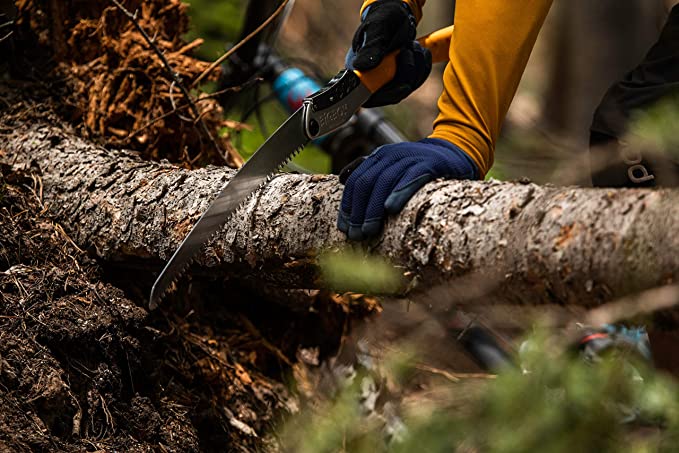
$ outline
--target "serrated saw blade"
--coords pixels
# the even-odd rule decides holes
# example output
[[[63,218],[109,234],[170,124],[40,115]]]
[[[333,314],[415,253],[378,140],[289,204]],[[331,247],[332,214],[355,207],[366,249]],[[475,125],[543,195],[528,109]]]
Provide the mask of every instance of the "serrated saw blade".
[[[205,243],[219,230],[248,198],[266,183],[273,174],[304,147],[310,141],[305,133],[303,124],[304,108],[302,107],[289,117],[269,138],[226,184],[212,203],[186,237],[170,259],[154,284],[151,293],[149,305],[150,310],[155,309],[171,284],[179,278]]]

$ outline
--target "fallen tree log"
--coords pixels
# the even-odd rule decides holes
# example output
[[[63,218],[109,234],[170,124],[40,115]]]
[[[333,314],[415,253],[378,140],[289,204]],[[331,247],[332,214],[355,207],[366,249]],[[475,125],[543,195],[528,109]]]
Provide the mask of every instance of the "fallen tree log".
[[[617,190],[549,187],[526,183],[437,181],[428,185],[412,199],[402,214],[390,220],[381,239],[364,247],[402,267],[417,289],[445,288],[452,302],[483,298],[494,301],[528,304],[553,303],[592,306],[612,298],[676,281],[679,276],[679,238],[675,232],[679,221],[679,192],[670,190]],[[16,166],[38,168],[42,177],[40,192],[47,207],[60,218],[77,244],[93,250],[103,260],[122,261],[141,258],[157,263],[168,258],[219,189],[233,174],[233,169],[210,167],[189,172],[166,163],[144,162],[132,152],[104,150],[56,126],[35,123],[0,136],[0,161]],[[333,176],[282,175],[275,178],[244,207],[197,260],[197,266],[218,269],[226,274],[245,270],[250,278],[277,278],[281,287],[311,288],[319,285],[313,259],[320,251],[345,247],[348,243],[334,225],[342,188]]]

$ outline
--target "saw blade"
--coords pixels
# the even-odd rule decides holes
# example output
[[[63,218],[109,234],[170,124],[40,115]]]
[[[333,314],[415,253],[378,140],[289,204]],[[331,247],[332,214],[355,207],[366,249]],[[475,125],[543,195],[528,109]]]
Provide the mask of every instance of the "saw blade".
[[[181,276],[201,248],[257,190],[265,185],[268,180],[309,142],[303,127],[304,108],[302,107],[289,117],[269,138],[226,184],[212,203],[186,237],[170,259],[154,284],[151,293],[149,305],[150,310],[155,309],[171,284]]]

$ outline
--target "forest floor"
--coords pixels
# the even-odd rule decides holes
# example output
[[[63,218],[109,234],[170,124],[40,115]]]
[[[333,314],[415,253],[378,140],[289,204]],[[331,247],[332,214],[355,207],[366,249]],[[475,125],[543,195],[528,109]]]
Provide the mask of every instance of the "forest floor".
[[[87,449],[138,451],[161,447],[171,451],[213,450],[228,444],[244,451],[267,445],[266,434],[276,417],[295,408],[295,402],[283,384],[280,363],[286,356],[264,339],[248,318],[248,309],[220,309],[219,305],[193,307],[183,311],[175,307],[151,314],[127,297],[121,289],[102,281],[102,268],[77,247],[40,201],[40,178],[35,175],[12,173],[3,167],[0,182],[0,376],[0,451],[80,451]],[[265,377],[261,368],[278,378]],[[274,315],[275,308],[266,307],[267,313]]]
[[[73,242],[42,201],[42,182],[38,172],[19,172],[0,166],[0,451],[153,451],[278,451],[281,446],[278,437],[285,421],[305,407],[318,409],[354,371],[362,355],[368,354],[374,361],[400,350],[412,354],[413,345],[443,345],[417,356],[407,388],[378,380],[369,412],[379,413],[390,400],[403,401],[403,411],[418,410],[431,399],[461,407],[489,380],[487,376],[452,372],[479,370],[446,335],[440,323],[420,307],[403,308],[394,303],[387,305],[382,316],[363,319],[367,311],[362,296],[342,296],[321,292],[314,295],[305,309],[292,309],[252,294],[251,290],[196,277],[154,312],[145,309],[147,284],[134,266],[100,264]],[[460,392],[442,394],[436,390],[435,382],[455,382]],[[381,375],[377,362],[372,375]]]

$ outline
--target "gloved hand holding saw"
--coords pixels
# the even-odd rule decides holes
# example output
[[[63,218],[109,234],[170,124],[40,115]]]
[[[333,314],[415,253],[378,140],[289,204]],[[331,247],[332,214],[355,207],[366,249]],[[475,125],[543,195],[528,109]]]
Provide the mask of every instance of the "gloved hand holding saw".
[[[492,164],[494,147],[504,118],[515,92],[540,28],[553,0],[525,0],[514,2],[503,0],[458,0],[456,14],[456,26],[450,46],[450,60],[444,75],[444,91],[439,101],[440,113],[434,125],[434,132],[428,139],[379,147],[370,156],[355,161],[342,171],[340,179],[345,185],[337,226],[351,240],[364,240],[379,235],[387,215],[399,213],[415,193],[427,183],[437,178],[456,179],[479,179],[484,177]],[[398,49],[396,74],[391,82],[375,93],[363,107],[370,107],[398,103],[419,87],[425,81],[431,69],[431,54],[414,40],[425,0],[366,0],[361,11],[361,21],[345,63],[348,69],[368,70],[377,67],[385,56]]]
[[[363,106],[369,108],[399,103],[423,84],[431,72],[432,62],[431,52],[422,46],[415,40],[417,23],[409,5],[401,0],[381,0],[370,5],[363,10],[361,23],[353,38],[352,45],[347,54],[345,62],[346,69],[366,71],[376,68],[386,55],[396,50],[400,51],[397,57],[397,71],[394,79],[372,96]]]

